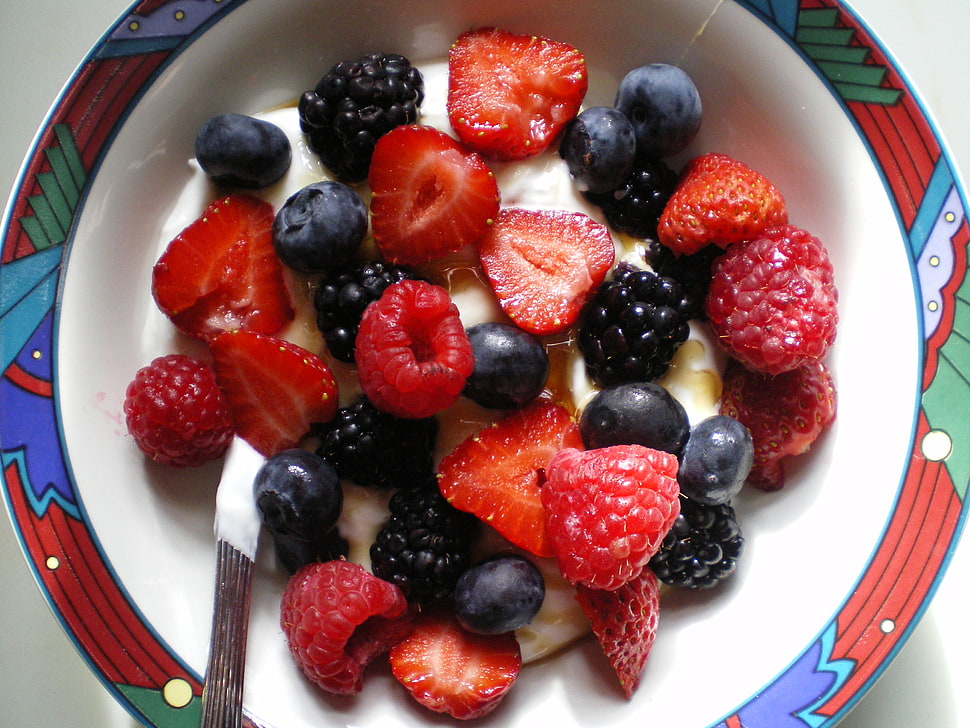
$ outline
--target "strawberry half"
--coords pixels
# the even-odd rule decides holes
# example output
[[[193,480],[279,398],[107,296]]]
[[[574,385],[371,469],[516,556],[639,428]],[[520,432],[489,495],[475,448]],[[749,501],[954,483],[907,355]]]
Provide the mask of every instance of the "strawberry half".
[[[338,387],[330,368],[321,358],[299,346],[269,335],[237,330],[220,335],[210,343],[217,382],[228,400],[238,435],[266,457],[287,448],[297,446],[307,433],[312,423],[329,421],[336,414],[338,403]]]
[[[615,260],[615,246],[608,228],[582,213],[557,210],[533,210],[518,208],[504,208],[478,245],[480,261],[503,311],[522,329],[538,335],[558,333],[572,325],[592,292],[602,281]]]
[[[609,591],[589,588],[584,586],[577,587],[576,598],[592,629],[619,680],[626,697],[630,698],[638,685],[644,667],[654,642],[659,621],[660,601],[658,580],[650,569],[646,568],[636,577],[615,590]]]
[[[781,193],[765,176],[739,161],[721,153],[708,153],[692,159],[684,169],[681,180],[665,206],[658,223],[658,237],[660,242],[678,254],[690,255],[711,244],[725,249],[732,244],[753,238],[767,228],[788,223],[787,209]]]
[[[486,157],[501,160],[518,160],[537,154],[549,147],[566,124],[577,114],[589,85],[585,57],[572,45],[533,35],[518,35],[496,28],[486,27],[466,32],[459,37],[449,50],[449,77],[447,112],[452,126],[460,140]]]
[[[456,251],[480,239],[497,214],[499,207],[499,190],[494,176],[482,158],[440,130],[427,126],[406,125],[395,128],[379,139],[373,153],[368,180],[372,191],[371,210],[372,234],[384,259],[398,264],[417,265]]]
[[[276,255],[272,243],[273,209],[269,204],[251,195],[231,194],[210,204],[198,218],[171,241],[153,268],[152,292],[158,306],[183,333],[209,341],[225,331],[244,329],[273,335],[294,318],[294,311],[285,282],[282,265]]]
[[[544,512],[540,494],[545,468],[554,455],[566,447],[583,448],[578,427],[567,410],[557,403],[540,398],[509,415],[482,431],[469,437],[443,458],[439,468],[439,490],[454,507],[473,514],[496,530],[512,543],[538,556],[552,556],[553,552],[546,530]]]
[[[463,629],[451,611],[442,607],[421,612],[415,620],[411,634],[391,648],[389,655],[392,674],[408,691],[417,702],[433,711],[463,720],[481,717],[493,711],[500,703],[517,678],[521,667],[521,650],[513,632],[496,635],[477,635]]]

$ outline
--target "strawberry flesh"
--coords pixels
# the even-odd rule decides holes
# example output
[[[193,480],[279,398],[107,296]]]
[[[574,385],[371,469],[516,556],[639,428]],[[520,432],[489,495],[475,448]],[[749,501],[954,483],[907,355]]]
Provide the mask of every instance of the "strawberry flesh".
[[[511,542],[537,556],[551,556],[553,552],[546,532],[544,512],[540,495],[546,466],[556,453],[566,447],[582,448],[582,442],[578,427],[565,407],[548,400],[540,399],[512,413],[485,430],[469,437],[443,458],[439,468],[439,489],[452,505],[461,510],[472,513]]]
[[[371,225],[375,241],[384,258],[396,264],[417,265],[456,251],[482,237],[499,210],[499,191],[494,175],[479,155],[467,149],[445,133],[430,126],[399,126],[382,137],[376,145],[370,166],[369,181],[372,193],[371,206]]]
[[[392,673],[418,703],[438,713],[443,713],[460,720],[467,720],[484,716],[496,709],[517,678],[521,667],[521,650],[513,632],[496,635],[478,635],[467,631],[460,626],[452,611],[442,608],[434,608],[418,614],[410,635],[391,648],[389,655]]]
[[[655,640],[659,620],[660,602],[658,579],[650,569],[644,569],[638,576],[615,590],[610,591],[577,586],[576,598],[613,669],[627,698],[631,698],[639,683],[642,672]]]
[[[489,158],[506,161],[526,158],[547,149],[578,111],[588,88],[588,79],[585,58],[576,48],[568,44],[533,35],[520,35],[487,26],[461,34],[449,51],[449,80],[447,110],[452,127],[462,142]]]
[[[561,332],[575,322],[584,304],[603,280],[615,260],[616,249],[608,228],[582,213],[557,210],[535,210],[519,208],[505,208],[499,214],[494,224],[479,243],[479,256],[484,271],[504,312],[521,328],[533,334],[544,335]]]
[[[269,204],[251,195],[234,193],[210,203],[201,216],[172,240],[153,268],[152,292],[158,306],[183,333],[208,341],[226,331],[240,328],[273,335],[294,318],[294,311],[285,282],[283,268],[273,249],[272,239],[273,209]]]
[[[210,343],[217,382],[228,400],[238,435],[266,457],[287,448],[297,446],[309,431],[312,423],[329,421],[335,416],[338,404],[338,390],[336,381],[328,365],[316,355],[296,345],[269,335],[237,330],[222,334]]]

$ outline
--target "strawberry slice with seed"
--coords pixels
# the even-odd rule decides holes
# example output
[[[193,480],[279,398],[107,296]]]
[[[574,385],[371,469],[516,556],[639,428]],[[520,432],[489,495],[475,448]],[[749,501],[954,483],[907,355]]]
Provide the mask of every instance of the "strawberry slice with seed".
[[[520,327],[539,336],[561,332],[574,323],[588,298],[605,277],[615,259],[615,246],[608,228],[582,213],[557,210],[535,210],[519,208],[504,208],[478,245],[480,262],[502,309]]]
[[[370,168],[372,231],[376,244],[385,259],[398,264],[417,265],[456,251],[480,239],[494,219],[499,210],[499,190],[493,174],[480,155],[467,149],[447,134],[431,127],[409,125],[397,127],[379,139],[375,147]]]
[[[273,208],[267,203],[248,194],[231,194],[210,204],[198,218],[170,242],[153,268],[152,292],[158,306],[183,333],[208,341],[226,331],[240,328],[270,334],[275,333],[294,318],[294,312],[285,282],[282,265],[276,255],[272,243]]]
[[[500,703],[516,680],[521,667],[521,650],[513,632],[496,635],[477,635],[462,629],[452,611],[439,607],[419,613],[415,620],[411,634],[391,648],[389,656],[392,673],[418,703],[436,712],[447,714],[456,719],[465,720],[481,717],[493,711]]]
[[[589,621],[592,629],[619,680],[626,697],[631,698],[640,681],[641,675],[655,640],[660,615],[660,598],[658,581],[651,569],[647,568],[637,577],[614,590],[591,589],[581,585],[577,587],[576,598]]]
[[[496,530],[512,543],[538,556],[553,556],[552,546],[547,534],[540,492],[546,467],[555,454],[565,447],[583,448],[579,430],[570,413],[562,406],[549,400],[539,399],[505,417],[486,429],[469,437],[443,458],[439,468],[439,488],[447,500],[458,509],[472,513]]]
[[[330,368],[320,357],[297,345],[269,335],[238,330],[222,334],[210,343],[217,383],[227,398],[238,434],[260,453],[268,457],[281,450],[297,446],[315,422],[327,422],[335,416],[338,405],[338,387]]]
[[[514,34],[497,28],[487,27],[466,32],[459,37],[449,50],[449,77],[447,112],[452,126],[460,140],[486,157],[505,161],[522,159],[540,153],[551,145],[566,124],[577,114],[588,87],[588,78],[585,56],[572,45],[538,36]]]

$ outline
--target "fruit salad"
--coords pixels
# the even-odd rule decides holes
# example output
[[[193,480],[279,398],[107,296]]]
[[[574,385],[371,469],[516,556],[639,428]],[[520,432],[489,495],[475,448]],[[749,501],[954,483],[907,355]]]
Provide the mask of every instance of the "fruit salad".
[[[835,277],[823,243],[788,219],[783,193],[759,172],[715,150],[691,149],[702,119],[701,97],[689,77],[677,67],[656,63],[633,68],[617,85],[614,106],[583,106],[589,79],[582,51],[566,43],[485,26],[460,35],[444,60],[418,64],[383,50],[335,63],[293,106],[254,117],[223,113],[197,130],[195,164],[216,192],[198,218],[169,243],[153,268],[153,300],[181,333],[206,343],[205,360],[173,354],[150,363],[133,377],[124,403],[129,432],[148,457],[176,468],[223,457],[232,437],[241,437],[267,458],[254,480],[253,497],[289,581],[280,597],[280,629],[308,682],[330,695],[357,695],[374,660],[385,660],[406,694],[430,710],[464,720],[489,714],[501,702],[524,666],[592,632],[627,698],[636,691],[658,628],[664,590],[712,590],[734,575],[745,542],[732,502],[743,487],[780,490],[787,458],[805,453],[835,416],[835,386],[824,361],[838,324]],[[280,181],[297,158],[310,170],[293,190]],[[675,170],[671,160],[687,154],[691,161]]]

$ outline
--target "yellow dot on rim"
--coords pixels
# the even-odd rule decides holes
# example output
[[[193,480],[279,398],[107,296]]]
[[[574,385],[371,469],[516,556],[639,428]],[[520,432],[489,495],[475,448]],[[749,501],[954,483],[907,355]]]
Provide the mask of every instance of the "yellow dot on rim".
[[[949,223],[955,222],[956,218],[956,217],[955,213],[951,212],[947,212],[944,217],[945,221]]]
[[[32,358],[35,360],[39,360],[43,357],[43,353],[39,350],[34,350],[31,354]]]
[[[184,20],[185,16],[185,12],[181,10],[179,10],[174,13],[174,19],[178,21]]]
[[[182,708],[189,704],[193,698],[192,687],[184,678],[172,678],[167,681],[162,689],[162,695],[166,704],[174,708]]]
[[[934,462],[939,462],[944,460],[949,456],[952,451],[952,441],[949,435],[943,430],[930,430],[923,438],[920,445],[923,456],[928,460]]]
[[[940,259],[939,257],[934,255],[930,257],[928,262],[931,267],[938,267],[940,264]]]
[[[131,21],[128,25],[129,30],[132,31],[138,31],[140,28],[140,23],[137,21]]]
[[[928,310],[932,312],[936,312],[939,308],[939,303],[936,301],[930,301],[927,305]]]
[[[59,558],[55,556],[49,556],[44,563],[49,570],[53,571],[59,568],[60,564]]]

